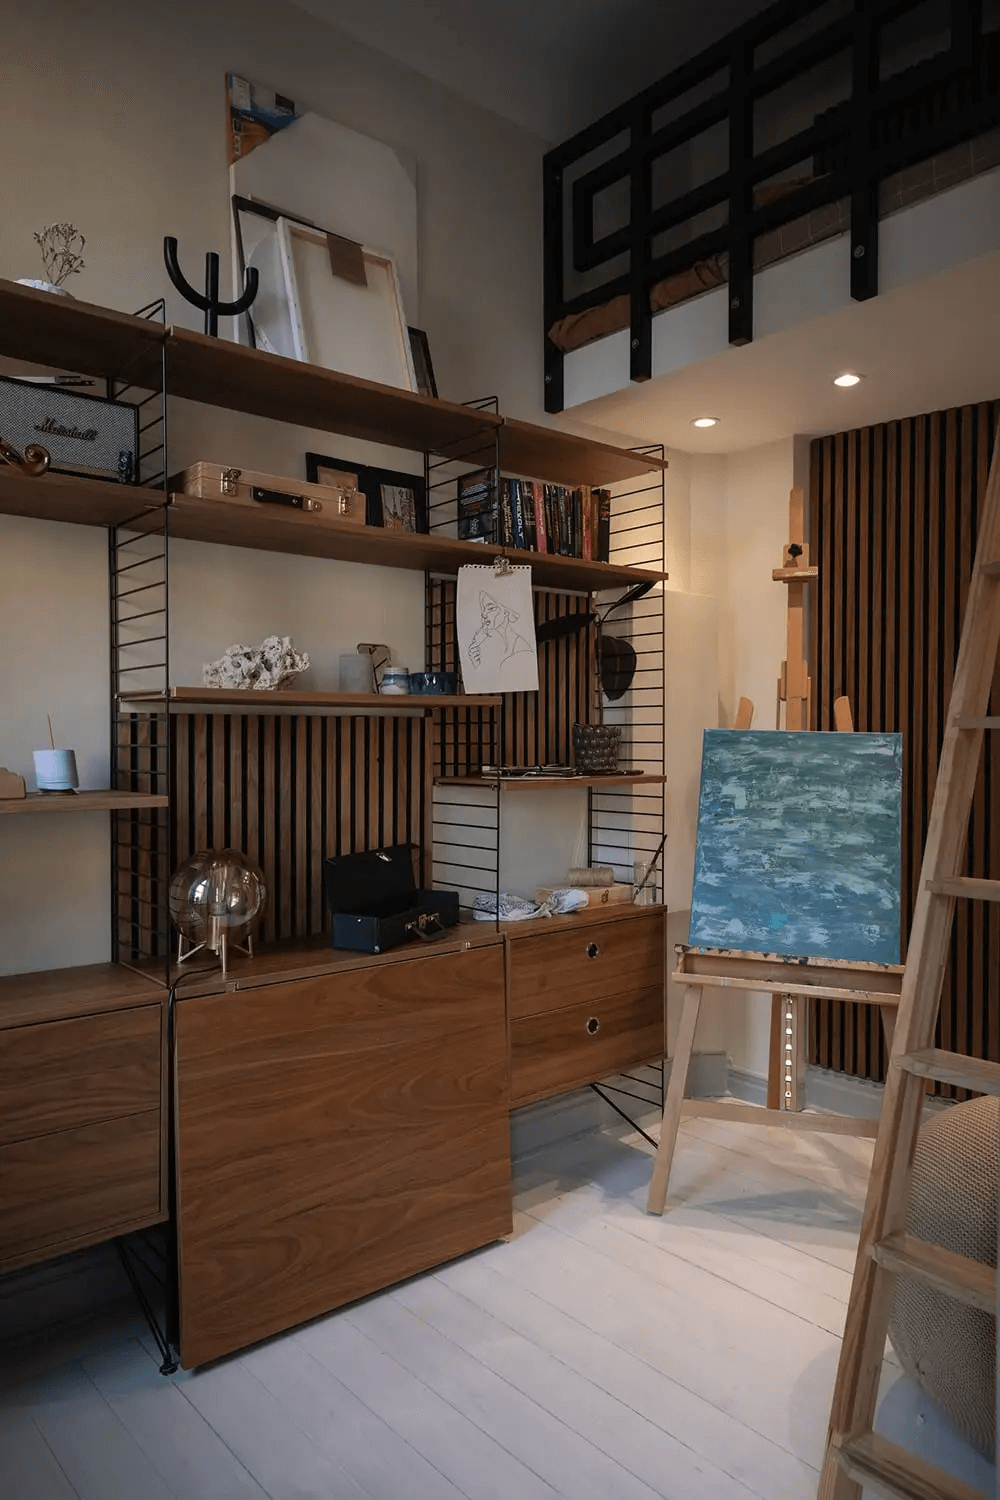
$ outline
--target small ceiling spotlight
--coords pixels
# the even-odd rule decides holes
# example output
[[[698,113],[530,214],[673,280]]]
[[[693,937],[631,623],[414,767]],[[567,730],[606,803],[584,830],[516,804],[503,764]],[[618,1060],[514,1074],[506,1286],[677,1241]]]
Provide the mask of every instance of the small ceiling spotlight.
[[[720,419],[713,416],[703,416],[692,420],[692,425],[698,428],[711,428],[718,424]]]
[[[835,377],[833,383],[837,386],[843,388],[848,388],[856,386],[861,380],[863,376],[849,371]]]

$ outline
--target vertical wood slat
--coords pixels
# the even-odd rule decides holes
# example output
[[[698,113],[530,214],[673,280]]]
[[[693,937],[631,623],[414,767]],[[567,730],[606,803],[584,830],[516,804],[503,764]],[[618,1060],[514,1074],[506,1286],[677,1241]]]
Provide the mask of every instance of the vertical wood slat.
[[[349,717],[178,714],[172,717],[174,796],[171,811],[172,867],[199,849],[231,846],[242,850],[262,866],[270,893],[261,936],[267,942],[323,933],[329,928],[323,885],[324,858],[392,843],[411,842],[423,851],[431,848],[435,718]],[[119,926],[124,944],[131,911],[128,883],[133,879],[124,868],[119,881]],[[151,834],[132,834],[140,855]]]
[[[988,403],[816,440],[811,452],[811,542],[819,573],[810,643],[818,729],[833,729],[833,700],[847,691],[859,730],[902,732],[904,739],[902,940],[905,953],[974,551],[978,516],[1000,413],[1000,403]],[[1000,907],[959,901],[941,1007],[938,1046],[1000,1062]],[[813,1002],[809,1061],[879,1081],[884,1075],[885,1049],[861,1007]],[[991,809],[1000,769],[1000,735],[989,733],[971,818],[967,873],[983,879],[1000,877],[1000,818]],[[993,713],[1000,711],[1000,667],[994,680]]]

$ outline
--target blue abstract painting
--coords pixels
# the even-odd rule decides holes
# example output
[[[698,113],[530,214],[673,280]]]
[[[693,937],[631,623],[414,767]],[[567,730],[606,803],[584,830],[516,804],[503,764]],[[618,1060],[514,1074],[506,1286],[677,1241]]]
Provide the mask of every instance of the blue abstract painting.
[[[895,734],[707,730],[704,737],[690,936],[691,945],[783,954],[893,963],[900,961],[900,931],[902,738]]]

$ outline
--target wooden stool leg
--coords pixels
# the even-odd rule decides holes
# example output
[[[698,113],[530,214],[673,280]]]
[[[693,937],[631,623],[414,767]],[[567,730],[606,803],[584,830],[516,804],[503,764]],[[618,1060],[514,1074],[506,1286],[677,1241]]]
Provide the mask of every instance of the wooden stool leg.
[[[702,995],[701,986],[687,986],[685,991],[677,1043],[671,1063],[670,1076],[665,1101],[660,1135],[647,1202],[647,1211],[656,1214],[663,1213],[680,1120]]]

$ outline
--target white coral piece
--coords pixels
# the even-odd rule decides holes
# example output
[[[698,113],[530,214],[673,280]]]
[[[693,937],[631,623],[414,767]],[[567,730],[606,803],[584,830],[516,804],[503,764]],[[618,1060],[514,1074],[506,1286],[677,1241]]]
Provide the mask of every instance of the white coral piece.
[[[311,666],[308,654],[294,650],[290,637],[269,636],[257,649],[234,643],[217,661],[203,665],[203,682],[205,686],[229,689],[273,691],[286,685]]]

